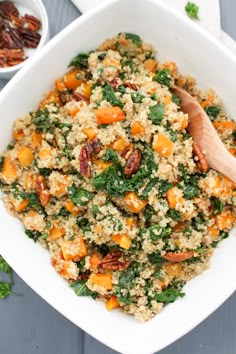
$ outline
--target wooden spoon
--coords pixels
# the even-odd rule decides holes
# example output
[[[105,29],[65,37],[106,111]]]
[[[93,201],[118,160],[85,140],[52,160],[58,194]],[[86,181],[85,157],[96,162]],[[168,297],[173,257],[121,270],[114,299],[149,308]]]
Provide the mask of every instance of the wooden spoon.
[[[198,144],[204,153],[208,163],[210,167],[221,173],[229,178],[236,183],[236,159],[228,151],[221,140],[209,118],[202,107],[200,105],[192,96],[182,89],[178,87],[176,87],[171,90],[180,98],[181,102],[180,107],[183,112],[188,114],[189,120],[188,130],[193,139],[194,143]]]

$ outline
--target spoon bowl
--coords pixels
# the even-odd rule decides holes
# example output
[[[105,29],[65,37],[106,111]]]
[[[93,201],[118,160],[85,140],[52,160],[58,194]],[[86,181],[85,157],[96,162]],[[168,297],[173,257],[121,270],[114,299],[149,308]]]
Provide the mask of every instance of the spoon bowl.
[[[229,152],[221,140],[218,134],[206,113],[197,100],[184,90],[178,87],[176,87],[171,91],[180,98],[181,102],[180,104],[180,108],[183,112],[188,114],[189,121],[188,130],[193,139],[194,143],[200,147],[206,158],[209,166],[215,170],[221,173],[229,178],[236,183],[236,160]]]

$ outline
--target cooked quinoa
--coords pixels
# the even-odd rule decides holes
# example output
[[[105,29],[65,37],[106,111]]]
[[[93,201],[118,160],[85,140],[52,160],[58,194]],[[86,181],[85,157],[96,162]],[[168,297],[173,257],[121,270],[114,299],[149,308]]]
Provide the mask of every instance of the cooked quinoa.
[[[229,151],[235,155],[236,126],[234,122],[224,113],[219,100],[212,90],[202,93],[197,89],[193,78],[179,75],[175,62],[160,63],[156,59],[156,53],[151,45],[143,42],[138,35],[122,33],[113,38],[105,41],[97,50],[79,54],[70,64],[71,69],[61,78],[56,80],[55,88],[42,100],[36,110],[16,120],[13,127],[13,138],[0,160],[0,185],[3,192],[3,200],[8,211],[21,220],[26,230],[26,235],[49,250],[52,264],[56,271],[67,280],[78,296],[91,296],[105,302],[108,310],[118,307],[142,321],[150,320],[164,305],[184,296],[183,287],[187,281],[209,268],[209,260],[218,242],[228,236],[228,232],[235,224],[236,191],[234,182],[214,170],[203,168],[199,154],[193,149],[193,141],[187,130],[189,116],[181,111],[179,98],[171,93],[171,87],[177,85],[185,89],[196,98],[205,110]]]

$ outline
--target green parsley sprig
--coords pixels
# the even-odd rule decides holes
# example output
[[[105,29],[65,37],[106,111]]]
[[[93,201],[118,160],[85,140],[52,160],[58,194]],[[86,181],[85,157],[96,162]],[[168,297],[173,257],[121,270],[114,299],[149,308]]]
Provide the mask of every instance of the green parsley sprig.
[[[12,289],[13,282],[12,271],[9,265],[8,264],[0,254],[0,272],[7,274],[9,278],[9,281],[7,282],[1,281],[0,284],[0,299],[3,299],[7,297],[13,293],[11,287]]]
[[[199,20],[199,16],[198,15],[199,9],[198,5],[192,2],[188,1],[185,6],[185,10],[188,16],[192,19],[194,19]]]

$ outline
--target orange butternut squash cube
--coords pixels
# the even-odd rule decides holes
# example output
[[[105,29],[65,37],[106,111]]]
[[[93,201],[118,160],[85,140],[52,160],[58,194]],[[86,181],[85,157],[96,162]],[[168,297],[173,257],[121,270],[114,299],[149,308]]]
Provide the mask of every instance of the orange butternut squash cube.
[[[106,162],[102,160],[94,160],[93,162],[99,169],[103,171],[109,167],[109,166],[113,165],[113,162],[111,161]]]
[[[26,147],[27,146],[23,146],[19,148],[18,153],[18,158],[20,162],[23,167],[27,167],[30,166],[34,159],[34,155],[30,148]]]
[[[222,131],[226,129],[233,130],[235,130],[236,127],[234,122],[232,121],[220,121],[222,122],[217,121],[215,122],[213,122],[213,124],[216,130]]]
[[[166,105],[170,104],[172,101],[171,97],[169,96],[165,96],[163,100],[163,103]]]
[[[5,157],[4,160],[2,171],[3,176],[10,179],[15,179],[17,176],[17,168],[15,162],[9,157]]]
[[[16,205],[15,206],[15,210],[18,212],[20,212],[26,209],[29,203],[29,199],[23,199],[21,202]]]
[[[65,260],[70,261],[77,261],[83,258],[87,255],[87,249],[84,241],[82,237],[80,236],[78,237],[76,237],[72,240],[68,240],[63,242],[61,247],[63,256]]]
[[[59,106],[61,106],[61,102],[60,98],[58,94],[58,92],[54,91],[50,91],[52,92],[49,92],[47,96],[40,102],[39,107],[40,108],[44,108],[48,105],[54,103]]]
[[[83,82],[84,81],[79,78],[79,71],[75,70],[71,70],[73,71],[68,72],[63,78],[64,85],[67,89],[74,90],[82,84]]]
[[[124,138],[122,137],[117,138],[114,142],[112,142],[111,146],[114,150],[118,152],[123,151],[126,146],[126,143]]]
[[[39,152],[38,157],[39,155],[39,159],[42,159],[52,156],[53,152],[53,150],[52,149],[48,147],[49,148],[42,148]]]
[[[80,113],[81,107],[74,107],[70,109],[69,114],[73,119],[77,114],[79,111]]]
[[[182,270],[182,268],[183,268],[181,263],[170,263],[166,264],[164,268],[166,272],[168,275],[169,276],[176,277],[180,275]]]
[[[60,179],[61,180],[53,181],[50,187],[50,193],[55,196],[58,197],[60,197],[66,194],[67,194],[67,186],[69,186],[68,176],[66,175],[62,175],[61,174]]]
[[[154,150],[158,152],[161,156],[166,157],[172,156],[174,148],[174,143],[165,135],[161,133],[159,133],[154,136],[154,137],[152,146]]]
[[[130,238],[127,234],[117,234],[112,236],[112,240],[116,243],[122,248],[126,249],[127,251],[130,247],[132,242]]]
[[[218,214],[215,218],[215,222],[219,229],[219,230],[230,229],[235,221],[235,216],[229,211],[223,211],[222,213]]]
[[[103,226],[100,224],[96,225],[94,228],[94,232],[100,234],[102,234],[103,230]]]
[[[173,77],[175,75],[177,68],[177,66],[175,62],[166,62],[163,64],[163,68],[166,69],[168,69],[170,71],[170,75]]]
[[[88,100],[89,100],[91,95],[92,89],[92,85],[90,83],[86,82],[84,84],[83,96]]]
[[[145,128],[140,122],[136,122],[132,125],[131,130],[131,134],[134,135],[140,135],[145,133]]]
[[[222,181],[221,179],[222,187],[222,196],[227,196],[225,197],[229,196],[229,195],[233,190],[234,188],[235,190],[236,184],[234,182],[227,177],[226,176],[222,176]]]
[[[55,85],[57,90],[60,92],[65,90],[66,89],[62,78],[58,78],[56,81]]]
[[[13,137],[15,140],[19,140],[23,138],[24,136],[24,134],[22,130],[20,130],[16,132],[13,132]]]
[[[42,134],[40,133],[33,132],[32,135],[32,142],[35,148],[39,147],[42,143]]]
[[[234,157],[236,154],[236,149],[231,148],[227,150],[230,152]]]
[[[68,199],[65,204],[65,208],[72,214],[75,216],[78,216],[81,211],[81,209],[76,206],[72,201]]]
[[[212,196],[216,197],[220,197],[222,192],[222,183],[219,177],[215,176],[211,177],[207,177],[204,182],[203,185],[203,187],[204,191],[205,191]]]
[[[213,238],[214,238],[218,237],[219,233],[219,229],[217,225],[213,224],[215,225],[209,226],[208,225],[207,231],[209,235]]]
[[[89,263],[90,261],[90,268],[89,266],[90,270],[97,268],[100,265],[101,261],[100,257],[96,254],[93,254],[90,258]]]
[[[179,188],[175,187],[171,188],[166,192],[166,198],[169,204],[170,208],[174,209],[177,205],[178,204],[182,204],[184,202],[184,198],[182,196],[182,192]]]
[[[128,218],[126,221],[126,225],[130,228],[132,229],[133,227],[134,225],[135,227],[136,221],[134,218]]]
[[[65,234],[65,230],[60,226],[56,224],[54,224],[51,229],[50,228],[48,240],[50,241],[54,241],[60,238]]]
[[[157,68],[157,61],[153,59],[147,59],[146,61],[145,59],[144,65],[144,69],[145,69],[150,72],[155,72]]]
[[[129,192],[124,198],[125,201],[128,206],[133,213],[138,213],[147,205],[148,201],[146,200],[142,200],[133,192]]]
[[[94,139],[95,137],[96,139],[96,135],[97,135],[95,130],[92,128],[84,128],[83,131],[86,136],[87,136],[88,140],[90,140],[90,141]]]
[[[109,300],[106,303],[106,308],[109,312],[110,311],[112,310],[120,307],[120,305],[118,301],[116,296],[111,296]]]
[[[113,123],[121,121],[125,119],[125,115],[121,108],[117,107],[100,107],[102,108],[98,108],[95,112],[98,125],[99,124],[113,124]]]
[[[92,273],[90,276],[89,281],[90,279],[91,283],[95,284],[102,287],[107,290],[111,290],[112,288],[112,276],[111,274],[97,273]]]

